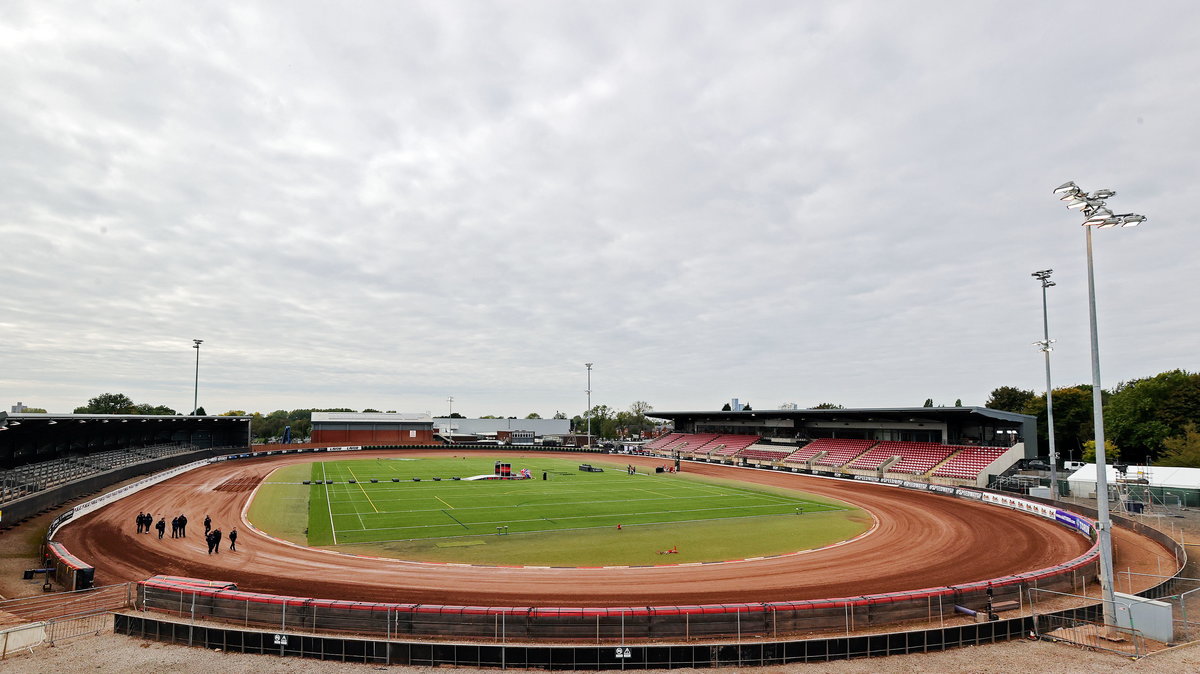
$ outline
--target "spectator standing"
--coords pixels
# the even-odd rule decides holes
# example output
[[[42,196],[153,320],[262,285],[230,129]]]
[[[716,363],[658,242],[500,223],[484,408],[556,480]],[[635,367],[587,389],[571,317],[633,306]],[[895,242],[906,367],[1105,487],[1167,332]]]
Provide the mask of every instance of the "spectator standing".
[[[179,519],[180,529],[180,537],[186,537],[186,529],[187,519],[185,515],[181,514],[178,519]]]
[[[211,529],[211,520],[210,516],[206,515],[204,522],[205,531],[206,535],[210,533]]]
[[[144,513],[139,511],[139,512],[136,518],[137,533],[142,533],[144,525]]]
[[[218,527],[217,529],[213,529],[212,534],[214,542],[214,553],[219,555],[219,547],[221,542],[222,536],[222,531]]]
[[[156,527],[158,534],[158,538],[161,540],[163,537],[166,528],[165,517],[160,517]]]
[[[236,551],[236,540],[238,536],[237,528],[233,527],[230,532],[228,537],[230,542],[230,551]]]

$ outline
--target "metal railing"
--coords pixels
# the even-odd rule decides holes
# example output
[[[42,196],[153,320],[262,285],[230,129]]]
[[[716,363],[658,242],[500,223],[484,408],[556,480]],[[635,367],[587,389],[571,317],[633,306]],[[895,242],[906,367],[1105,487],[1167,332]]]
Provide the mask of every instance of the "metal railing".
[[[74,616],[115,611],[132,606],[136,590],[136,583],[123,583],[89,589],[54,593],[0,601],[0,611],[14,615],[22,619],[33,621],[40,621],[67,616]]]

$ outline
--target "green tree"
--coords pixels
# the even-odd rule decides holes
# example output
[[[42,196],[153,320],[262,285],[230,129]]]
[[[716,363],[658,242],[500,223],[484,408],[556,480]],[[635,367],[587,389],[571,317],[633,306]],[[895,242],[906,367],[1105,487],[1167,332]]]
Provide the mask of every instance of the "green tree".
[[[199,406],[194,412],[194,416],[207,416],[207,412],[203,406]]]
[[[380,413],[380,410],[375,409],[371,408],[367,408],[362,410],[363,413]]]
[[[85,406],[75,408],[74,413],[79,414],[135,414],[136,407],[133,401],[126,394],[110,393],[104,393],[90,399]]]
[[[649,419],[649,414],[653,412],[653,407],[647,401],[634,401],[629,408],[629,413],[631,417],[627,425],[627,430],[626,434],[630,436],[643,437],[645,433],[654,427],[654,423]]]
[[[743,404],[742,411],[753,411],[753,409],[749,403]]]
[[[25,407],[24,410],[25,413],[39,413],[43,414],[47,413],[47,410],[43,408],[31,407]]]
[[[1200,419],[1200,374],[1177,369],[1150,377],[1123,382],[1116,387],[1105,405],[1106,430],[1131,459],[1145,457],[1148,463],[1163,452],[1166,438],[1182,435],[1188,422]]]
[[[923,407],[930,408],[934,407],[934,403],[932,398],[927,398],[923,405]]]
[[[845,409],[843,405],[827,402],[823,402],[809,408],[810,409],[822,410],[829,409]]]
[[[1200,429],[1195,422],[1186,424],[1181,434],[1164,439],[1164,450],[1154,465],[1167,466],[1174,466],[1200,468]]]
[[[177,411],[164,405],[153,406],[146,403],[136,404],[134,413],[142,415],[166,415],[170,416],[177,415]]]
[[[1120,458],[1121,452],[1118,446],[1106,438],[1105,443],[1106,456],[1105,457],[1106,464],[1112,464],[1120,462]],[[1083,446],[1083,456],[1082,461],[1091,463],[1096,461],[1096,445],[1095,440],[1087,440]]]
[[[1022,389],[1011,386],[1001,386],[992,391],[984,405],[985,408],[1018,413],[1023,413],[1032,400],[1038,396],[1034,391]]]
[[[732,411],[732,409],[731,404],[727,402],[722,406],[721,411]]]
[[[462,419],[466,417],[460,413],[456,412],[452,412],[449,417],[450,418]]]
[[[961,399],[956,399],[955,404],[954,402],[954,407],[961,407],[963,406],[962,401]]]
[[[246,412],[243,410],[230,410],[226,412],[219,415],[220,416],[245,416]]]
[[[561,420],[568,419],[567,414],[561,411],[556,411],[552,419],[557,419]]]
[[[532,412],[527,415],[526,415],[525,419],[541,419],[542,417],[536,412]]]
[[[1060,388],[1053,390],[1056,449],[1065,458],[1082,457],[1084,443],[1094,438],[1094,430],[1092,400],[1092,386],[1082,384],[1076,386]],[[1038,417],[1038,427],[1039,447],[1048,447],[1046,403],[1045,396],[1033,396],[1023,413]]]

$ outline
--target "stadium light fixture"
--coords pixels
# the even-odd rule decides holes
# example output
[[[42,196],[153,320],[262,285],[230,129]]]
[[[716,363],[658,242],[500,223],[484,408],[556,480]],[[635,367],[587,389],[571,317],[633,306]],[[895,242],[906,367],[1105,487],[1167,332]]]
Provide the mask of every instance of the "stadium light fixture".
[[[1100,546],[1100,579],[1104,623],[1111,626],[1116,624],[1111,529],[1109,506],[1102,390],[1099,363],[1097,313],[1096,309],[1092,233],[1094,227],[1134,226],[1147,220],[1144,216],[1131,213],[1114,216],[1103,200],[1116,194],[1114,190],[1101,189],[1088,196],[1090,200],[1097,203],[1084,211],[1086,218],[1082,223],[1085,229],[1092,375],[1093,381],[1093,408],[1095,439],[1097,508],[1098,516],[1097,526]],[[1073,181],[1056,187],[1052,192],[1058,195],[1073,190],[1083,193]]]
[[[1058,489],[1057,458],[1055,442],[1050,357],[1050,353],[1053,349],[1052,345],[1055,340],[1050,339],[1048,328],[1047,288],[1057,285],[1050,278],[1053,272],[1052,268],[1033,272],[1032,276],[1041,282],[1044,336],[1043,341],[1034,343],[1040,345],[1044,355],[1046,379],[1046,399],[1048,438],[1049,445],[1048,449],[1051,474],[1051,500],[1056,502]]]
[[[198,409],[198,371],[200,352],[200,346],[204,340],[200,339],[193,339],[194,344],[193,348],[196,349],[195,381],[194,386],[194,401],[192,415],[195,416]]]

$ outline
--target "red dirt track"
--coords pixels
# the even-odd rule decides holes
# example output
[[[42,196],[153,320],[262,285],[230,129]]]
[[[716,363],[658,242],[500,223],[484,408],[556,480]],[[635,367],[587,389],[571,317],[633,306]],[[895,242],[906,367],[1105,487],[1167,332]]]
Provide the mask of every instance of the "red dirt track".
[[[254,484],[281,465],[329,459],[326,454],[300,454],[223,462],[188,472],[69,523],[55,537],[77,556],[96,566],[97,585],[141,579],[163,574],[234,581],[241,590],[315,598],[476,606],[629,606],[709,604],[849,597],[970,582],[1053,566],[1081,555],[1089,546],[1084,538],[1049,520],[966,500],[896,488],[708,464],[685,464],[683,471],[799,490],[840,499],[871,511],[880,522],[876,531],[854,543],[801,555],[712,565],[621,569],[544,569],[467,567],[354,557],[287,545],[250,529],[240,517],[251,492],[230,489],[231,485]],[[1172,555],[1155,543],[1125,531],[1116,530],[1117,568],[1155,569],[1157,559],[1174,561]],[[171,517],[182,511],[189,516],[188,538],[157,540],[157,534],[135,534],[134,517],[140,509]],[[206,555],[202,521],[207,512],[224,532],[239,526],[238,551],[230,553],[225,539],[219,555]],[[446,454],[430,450],[406,452],[390,451],[357,452],[336,458],[373,458],[378,456]],[[536,453],[504,455],[550,457],[603,462],[603,455]],[[662,460],[632,457],[641,466],[662,465]],[[625,464],[631,457],[614,457]]]

